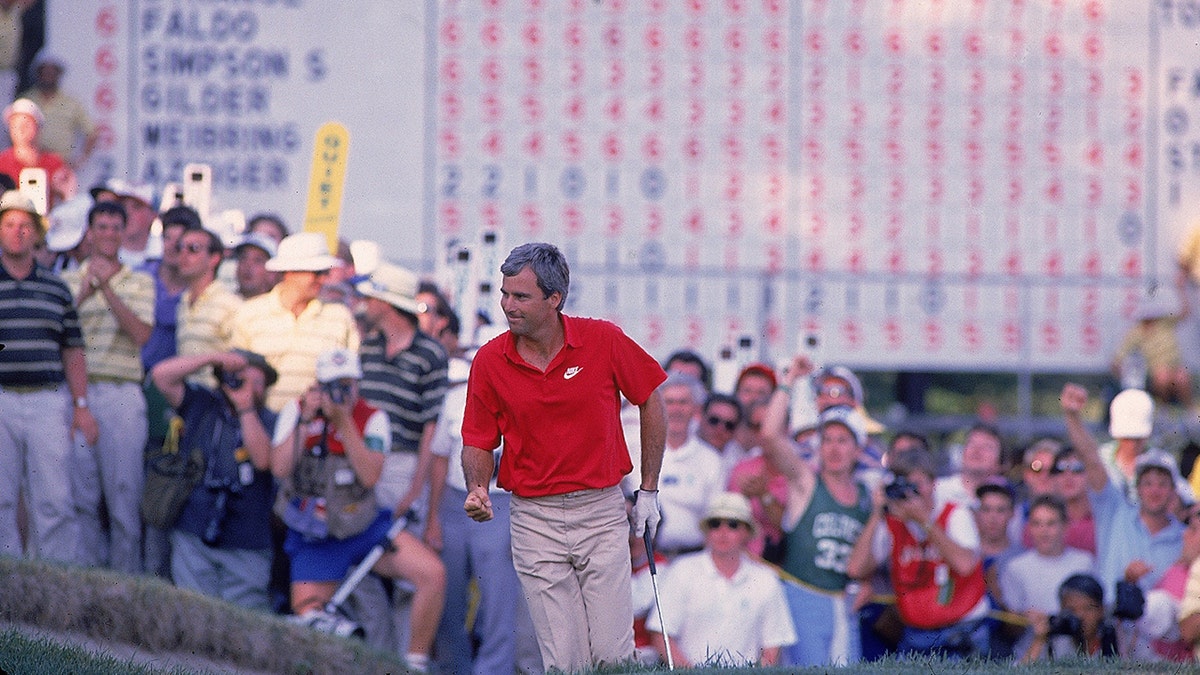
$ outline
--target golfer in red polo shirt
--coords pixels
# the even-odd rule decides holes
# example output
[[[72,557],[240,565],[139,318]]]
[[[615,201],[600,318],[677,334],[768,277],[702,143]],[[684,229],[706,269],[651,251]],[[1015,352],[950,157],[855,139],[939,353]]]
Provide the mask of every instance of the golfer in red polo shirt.
[[[502,266],[501,302],[510,330],[482,346],[472,363],[463,428],[463,463],[468,493],[464,509],[477,522],[493,517],[487,487],[494,469],[493,450],[504,442],[498,483],[513,493],[510,512],[513,560],[529,604],[545,667],[567,672],[630,660],[634,654],[628,542],[629,524],[618,482],[633,469],[619,419],[622,395],[641,409],[641,481],[634,510],[634,527],[639,537],[648,527],[652,537],[659,520],[657,485],[665,438],[663,402],[657,388],[665,378],[664,370],[641,347],[610,322],[562,315],[570,274],[564,257],[553,244],[531,243],[514,248]]]

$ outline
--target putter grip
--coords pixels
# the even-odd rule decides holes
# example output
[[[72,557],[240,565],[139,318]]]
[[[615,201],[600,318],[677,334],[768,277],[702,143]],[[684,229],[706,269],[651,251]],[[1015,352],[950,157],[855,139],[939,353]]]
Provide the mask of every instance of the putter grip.
[[[648,558],[649,568],[652,575],[656,575],[657,573],[651,532],[648,527],[643,534],[643,538]]]

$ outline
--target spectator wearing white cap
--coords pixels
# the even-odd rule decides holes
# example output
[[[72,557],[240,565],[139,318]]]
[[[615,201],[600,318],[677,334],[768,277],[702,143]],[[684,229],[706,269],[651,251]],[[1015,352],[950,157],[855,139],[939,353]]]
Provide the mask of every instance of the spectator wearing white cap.
[[[45,235],[45,224],[29,198],[12,189],[0,196],[0,343],[6,346],[0,353],[0,468],[0,551],[0,555],[37,557],[75,563],[78,540],[78,524],[71,491],[71,434],[77,430],[89,444],[95,442],[99,430],[88,405],[88,387],[83,337],[71,292],[60,278],[34,263],[33,245]],[[28,552],[17,524],[18,501],[22,483],[28,486],[29,515]]]
[[[279,243],[291,232],[281,219],[273,214],[259,213],[249,219],[241,236],[226,242],[230,252],[218,270],[218,280],[237,292],[244,300],[269,292],[279,280],[279,274],[266,269],[264,263],[276,254]]]
[[[288,402],[279,415],[272,441],[271,471],[282,483],[276,509],[289,527],[284,547],[292,562],[291,606],[296,615],[321,611],[351,567],[359,563],[389,531],[392,510],[376,507],[372,490],[379,480],[391,438],[386,415],[365,402],[359,395],[359,382],[363,373],[356,353],[342,347],[320,351],[315,359],[314,380],[298,398]],[[392,538],[393,548],[383,553],[371,570],[385,577],[408,580],[415,588],[412,601],[413,629],[404,658],[410,669],[426,673],[444,600],[445,572],[438,555],[410,533],[402,530]],[[323,247],[325,238],[316,233]]]
[[[1195,640],[1195,630],[1200,627],[1200,616],[1195,615],[1195,607],[1200,601],[1200,589],[1190,585],[1193,572],[1200,575],[1200,568],[1195,565],[1200,556],[1200,505],[1192,504],[1185,509],[1183,518],[1184,528],[1181,551],[1178,559],[1164,574],[1153,590],[1146,593],[1145,613],[1137,623],[1137,635],[1139,639],[1132,651],[1135,658],[1147,658],[1191,663],[1195,661],[1192,644]]]
[[[781,648],[795,641],[796,634],[778,578],[770,568],[750,558],[745,549],[755,529],[748,500],[740,493],[724,492],[713,497],[699,525],[705,536],[705,550],[677,558],[665,573],[660,587],[661,613],[653,607],[646,623],[664,660],[666,656],[664,633],[670,636],[673,661],[677,666],[688,667],[709,663],[722,666],[749,665],[771,666],[779,663]]]
[[[430,444],[447,388],[447,355],[439,342],[419,329],[417,315],[425,307],[415,299],[419,280],[411,271],[389,263],[380,263],[355,288],[362,297],[356,309],[364,324],[364,335],[360,349],[364,372],[362,391],[365,400],[387,413],[392,431],[392,441],[376,493],[382,506],[401,512],[415,505],[423,514],[431,466]],[[431,512],[427,522],[434,544],[439,537],[437,515]]]
[[[1152,433],[1155,406],[1152,397],[1141,389],[1126,389],[1115,396],[1110,405],[1109,434],[1112,440],[1099,446],[1098,451],[1109,479],[1128,500],[1137,502],[1138,496],[1134,479],[1136,461],[1148,446]],[[1087,399],[1087,391],[1069,383],[1064,389],[1064,407],[1070,400],[1073,406],[1079,406],[1079,410],[1072,412],[1064,408],[1071,443],[1077,447],[1084,445],[1097,445],[1095,440],[1080,420],[1080,412]],[[1181,477],[1177,486],[1178,493],[1188,501],[1195,500],[1191,488]]]
[[[111,179],[104,186],[126,210],[128,217],[128,225],[121,252],[122,261],[137,269],[151,273],[158,272],[149,263],[164,257],[164,251],[172,246],[174,242],[166,240],[165,233],[153,233],[153,223],[158,214],[154,206],[154,190],[152,186],[143,184],[132,184],[120,179]]]
[[[42,149],[39,143],[41,126],[45,118],[37,104],[26,98],[19,98],[5,108],[3,114],[12,146],[0,153],[0,171],[19,183],[21,171],[26,168],[44,168],[48,184],[47,198],[49,208],[75,195],[77,188],[74,172],[62,157],[56,153]]]
[[[806,372],[800,356],[795,359],[784,375],[784,383],[771,394],[764,421],[762,439],[765,456],[787,480],[788,486],[781,522],[786,541],[783,568],[801,584],[788,583],[786,589],[791,614],[798,627],[796,644],[786,650],[787,664],[805,666],[819,666],[851,662],[858,658],[857,632],[850,625],[845,589],[850,580],[845,566],[854,544],[872,512],[871,495],[854,473],[867,439],[864,421],[858,412],[847,406],[833,406],[821,412],[817,424],[819,435],[819,467],[816,471],[800,457],[786,428],[791,389]]]
[[[280,274],[267,269],[266,264],[277,253],[278,243],[268,236],[258,232],[247,232],[236,244],[233,251],[235,263],[234,275],[238,293],[242,298],[247,300],[269,292],[280,280]]]
[[[318,297],[323,279],[338,260],[329,254],[325,236],[314,232],[301,232],[285,238],[278,248],[278,253],[265,264],[268,270],[282,273],[282,279],[270,292],[246,301],[232,317],[231,346],[262,354],[279,373],[279,381],[268,394],[267,407],[278,411],[287,401],[298,399],[314,380],[317,355],[329,349],[342,348],[357,352],[360,340],[354,319],[348,308],[339,304],[321,302]]]
[[[34,57],[29,68],[33,86],[20,95],[38,105],[45,117],[39,138],[41,147],[60,156],[77,170],[84,165],[93,153],[98,139],[96,126],[81,102],[59,88],[61,78],[66,68],[65,60],[47,47],[42,47]]]
[[[1085,466],[1096,531],[1098,577],[1106,591],[1114,589],[1116,582],[1124,580],[1137,583],[1145,592],[1153,588],[1181,553],[1183,527],[1173,514],[1180,498],[1176,488],[1183,483],[1175,460],[1164,451],[1152,448],[1140,452],[1133,460],[1131,483],[1137,500],[1128,499],[1122,492],[1120,485],[1111,478],[1095,442],[1082,426],[1080,415],[1087,402],[1087,390],[1073,383],[1066,383],[1061,399],[1071,438]],[[1136,391],[1141,395],[1125,399],[1139,403],[1131,417],[1113,417],[1113,433],[1144,437],[1150,435],[1145,392]]]

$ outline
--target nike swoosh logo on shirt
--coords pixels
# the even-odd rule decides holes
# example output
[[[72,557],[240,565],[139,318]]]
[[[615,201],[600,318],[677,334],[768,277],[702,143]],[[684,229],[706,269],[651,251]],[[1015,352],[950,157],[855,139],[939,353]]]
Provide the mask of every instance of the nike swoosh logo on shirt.
[[[578,366],[572,366],[567,369],[564,374],[564,379],[567,380],[571,379],[581,371],[582,367]]]

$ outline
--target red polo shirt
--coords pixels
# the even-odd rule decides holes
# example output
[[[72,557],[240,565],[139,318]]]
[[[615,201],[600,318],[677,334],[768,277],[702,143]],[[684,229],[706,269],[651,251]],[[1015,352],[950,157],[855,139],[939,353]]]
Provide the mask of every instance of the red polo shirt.
[[[666,376],[659,364],[615,325],[607,321],[562,316],[566,342],[544,373],[528,364],[517,352],[514,336],[508,331],[481,347],[471,365],[462,433],[464,445],[490,450],[496,448],[503,436],[504,450],[500,464],[499,485],[522,497],[536,497],[615,486],[632,467],[619,416],[622,395],[637,406],[645,402]]]

